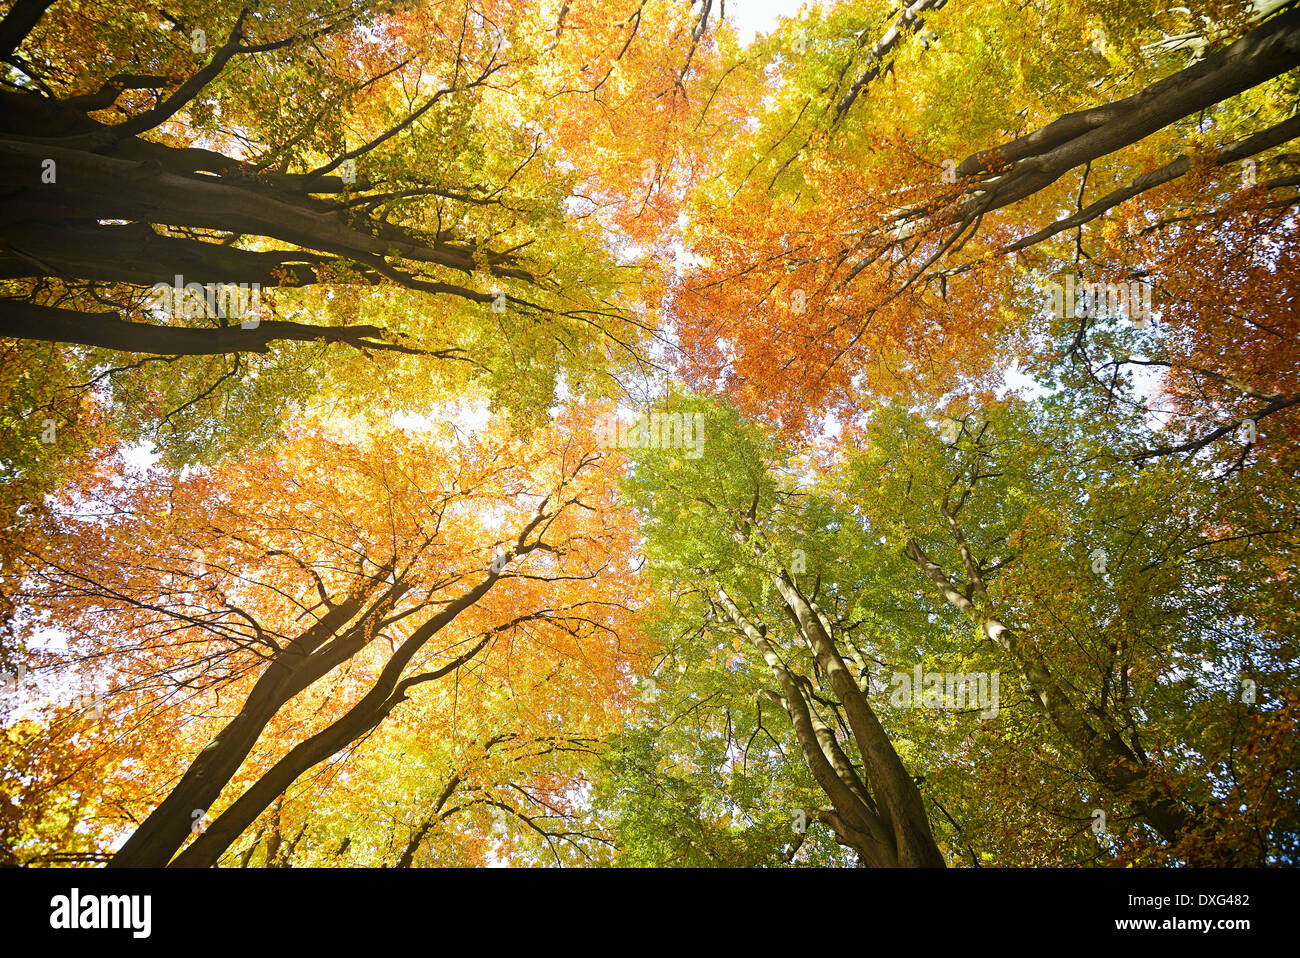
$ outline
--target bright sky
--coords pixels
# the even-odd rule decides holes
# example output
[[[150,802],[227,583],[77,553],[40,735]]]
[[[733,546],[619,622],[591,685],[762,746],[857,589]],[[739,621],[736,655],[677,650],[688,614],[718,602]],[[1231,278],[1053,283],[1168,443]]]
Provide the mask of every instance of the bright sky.
[[[732,0],[728,3],[724,1],[727,18],[735,24],[741,42],[746,45],[759,33],[770,32],[780,17],[794,17],[805,4],[804,0]],[[812,0],[808,5],[829,5],[825,2]]]

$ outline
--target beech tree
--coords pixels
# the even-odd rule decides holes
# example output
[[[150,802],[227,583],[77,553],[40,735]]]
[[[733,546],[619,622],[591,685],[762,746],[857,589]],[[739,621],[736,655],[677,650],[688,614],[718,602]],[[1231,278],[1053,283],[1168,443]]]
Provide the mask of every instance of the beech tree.
[[[1270,723],[1288,710],[1284,665],[1296,638],[1290,626],[1277,627],[1271,610],[1288,587],[1272,570],[1288,567],[1296,529],[1286,493],[1265,473],[1208,476],[1197,466],[1170,457],[1138,464],[1109,448],[1117,435],[1145,431],[1135,416],[1115,417],[1059,399],[1036,406],[992,405],[970,415],[951,444],[925,423],[891,411],[863,435],[845,491],[887,541],[913,564],[917,579],[997,652],[997,662],[1021,684],[1034,713],[1074,752],[1113,820],[1143,822],[1155,835],[1129,835],[1134,855],[1145,844],[1151,854],[1201,863],[1262,863],[1277,850],[1268,824],[1246,840],[1233,823],[1227,781],[1236,778],[1223,743],[1241,734],[1246,720]],[[1246,568],[1255,569],[1250,598],[1221,584]],[[1283,795],[1290,786],[1274,777],[1266,788]]]
[[[15,0],[0,9],[0,500],[0,852],[6,863],[203,867],[643,866],[1254,866],[1292,863],[1300,852],[1294,585],[1300,551],[1296,101],[1300,11],[1290,0],[1193,0],[1186,5],[1060,0],[829,0],[758,26],[715,0],[289,0],[129,0],[125,5]]]
[[[654,277],[635,263],[618,263],[588,215],[569,215],[573,202],[609,195],[609,171],[591,151],[615,152],[640,175],[627,126],[632,104],[676,89],[707,56],[699,37],[677,30],[687,13],[658,0],[610,23],[597,5],[556,11],[546,4],[170,4],[164,11],[142,2],[113,11],[74,3],[18,3],[5,14],[0,60],[0,155],[10,192],[0,224],[0,332],[5,370],[44,371],[4,392],[5,523],[20,529],[38,523],[45,497],[96,457],[122,444],[143,443],[175,467],[214,463],[267,445],[305,407],[357,415],[427,412],[466,395],[508,411],[523,425],[540,423],[561,389],[616,392],[625,368],[639,364],[653,324]],[[684,122],[668,96],[659,123],[635,131],[673,144]],[[218,289],[242,287],[245,311],[217,305]],[[671,217],[670,190],[658,189],[653,216]],[[559,111],[568,125],[545,121]]]
[[[1285,102],[1296,60],[1297,11],[1289,7],[1165,11],[1130,6],[1102,11],[1068,4],[985,6],[917,3],[876,19],[844,4],[811,21],[792,20],[732,70],[766,97],[752,124],[736,121],[734,148],[719,161],[721,181],[695,193],[685,244],[698,262],[673,296],[683,342],[681,370],[701,390],[721,379],[735,400],[792,430],[814,429],[825,411],[848,417],[877,397],[913,395],[935,403],[947,394],[983,392],[1015,361],[1028,359],[1042,287],[1071,273],[1104,283],[1146,281],[1171,323],[1192,290],[1168,277],[1162,239],[1197,218],[1270,207],[1284,220],[1294,204],[1294,163],[1280,148],[1300,131]],[[1261,222],[1247,219],[1235,250],[1263,241]],[[1198,311],[1214,298],[1203,285],[1190,305]],[[1196,26],[1188,32],[1165,23],[1187,17]],[[1284,295],[1286,278],[1271,276],[1276,295]]]
[[[188,50],[167,35],[111,37],[137,54],[137,62],[98,64],[93,72],[47,76],[31,56],[14,60],[23,77],[5,96],[4,156],[10,195],[4,279],[30,281],[31,297],[4,299],[4,334],[170,356],[266,350],[276,340],[322,340],[382,351],[422,349],[448,359],[464,350],[398,343],[404,334],[370,324],[307,324],[276,319],[219,328],[157,327],[91,308],[96,283],[151,285],[183,275],[185,282],[299,287],[324,281],[381,284],[529,312],[600,316],[580,293],[540,264],[529,266],[519,249],[534,244],[555,195],[533,194],[514,178],[538,158],[536,147],[515,166],[502,162],[515,144],[494,135],[486,91],[497,74],[509,68],[504,30],[482,14],[436,5],[418,12],[348,5],[260,14],[253,5],[211,10],[155,27],[213,37],[212,51],[196,37],[197,69],[178,70]],[[68,29],[106,30],[102,23],[60,22],[58,7],[44,19],[35,14],[52,4],[20,4],[5,17],[8,56],[40,26],[32,54],[64,51],[52,34]],[[307,81],[292,97],[318,100],[312,125],[281,129],[290,102],[278,101],[271,116],[257,114],[265,100],[243,85],[269,79],[282,94],[286,84]],[[412,43],[397,51],[370,44],[366,31],[403,31]],[[403,84],[430,72],[448,81],[401,95],[412,107],[396,103]],[[470,152],[491,151],[475,182],[458,180]],[[79,280],[57,306],[40,295],[48,282]],[[493,247],[526,223],[535,235],[512,247]],[[228,142],[237,156],[191,144],[204,138]],[[189,119],[182,133],[167,125],[182,111]],[[108,111],[125,115],[118,123],[96,119]],[[519,292],[492,290],[492,283],[518,286]],[[97,82],[94,92],[66,93]],[[140,49],[158,48],[146,61]],[[426,161],[412,168],[413,153]]]
[[[582,667],[543,655],[532,664],[547,676],[533,735],[560,719],[555,698],[571,679],[587,687],[579,701],[596,722],[590,694],[617,694],[620,654],[600,648],[624,604],[602,590],[621,587],[622,571],[610,567],[623,540],[600,503],[608,494],[600,457],[561,430],[526,450],[506,437],[439,454],[437,437],[410,440],[390,434],[353,448],[315,429],[272,459],[249,462],[248,472],[196,476],[178,486],[165,477],[122,491],[111,471],[89,495],[99,508],[28,557],[28,600],[50,610],[76,656],[48,653],[48,669],[91,668],[111,682],[105,707],[149,771],[122,796],[150,809],[113,858],[113,865],[166,865],[192,836],[173,864],[209,866],[300,776],[370,732],[428,683],[463,684],[462,669],[482,670],[480,681],[538,681],[509,675],[532,657],[519,646],[538,640],[556,651],[571,642],[587,647]],[[341,457],[329,473],[299,474],[296,467],[328,450]],[[98,549],[97,570],[87,569],[77,553],[82,548]],[[207,716],[198,729],[183,719],[188,710]],[[517,459],[501,466],[494,461],[509,450]],[[533,492],[550,475],[548,492]],[[28,647],[45,644],[34,632]]]
[[[798,493],[771,481],[760,444],[748,442],[741,427],[718,411],[709,411],[711,453],[696,463],[653,449],[638,457],[634,487],[655,519],[647,527],[649,554],[664,566],[669,589],[681,594],[698,593],[695,604],[712,610],[702,640],[732,633],[746,644],[765,675],[753,676],[750,693],[764,696],[784,712],[793,729],[799,753],[831,808],[813,807],[806,818],[830,826],[838,842],[855,850],[867,864],[878,867],[942,866],[945,862],[934,840],[921,795],[846,661],[841,610],[823,611],[819,602],[837,602],[835,594],[821,599],[821,583],[791,571],[791,564],[803,571],[808,553],[794,554],[786,515]],[[835,718],[822,717],[823,705]]]

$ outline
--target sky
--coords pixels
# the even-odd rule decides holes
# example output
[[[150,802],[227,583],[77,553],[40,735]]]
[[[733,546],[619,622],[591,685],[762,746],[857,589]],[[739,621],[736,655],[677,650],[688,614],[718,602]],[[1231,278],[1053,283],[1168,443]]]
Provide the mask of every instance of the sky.
[[[805,0],[729,0],[724,0],[726,17],[735,25],[742,44],[747,44],[759,33],[769,32],[776,24],[779,18],[795,16],[803,6],[827,5],[813,0],[805,4]]]

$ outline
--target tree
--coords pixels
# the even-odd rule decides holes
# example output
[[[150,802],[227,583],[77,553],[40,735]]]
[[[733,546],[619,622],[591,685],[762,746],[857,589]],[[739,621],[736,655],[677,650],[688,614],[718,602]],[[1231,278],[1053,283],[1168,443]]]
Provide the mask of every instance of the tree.
[[[1075,258],[1074,271],[1104,284],[1161,278],[1136,243],[1160,222],[1232,207],[1243,188],[1244,163],[1262,172],[1247,190],[1256,204],[1291,207],[1294,197],[1269,192],[1293,186],[1290,155],[1277,152],[1300,128],[1269,92],[1290,89],[1298,16],[1290,7],[1254,26],[1238,12],[1204,11],[1215,32],[1189,65],[1186,46],[1162,42],[1163,12],[1057,4],[984,8],[914,3],[899,20],[846,5],[810,21],[791,21],[760,50],[760,64],[730,64],[754,84],[755,124],[736,123],[734,148],[719,161],[720,176],[693,196],[686,245],[699,261],[673,297],[683,342],[680,369],[698,389],[721,381],[737,402],[794,432],[816,428],[826,411],[846,419],[878,397],[980,395],[997,384],[1004,368],[1030,355],[1037,311],[1026,310],[1026,287],[1062,281],[1063,260]],[[1153,284],[1157,308],[1179,301],[1181,284]],[[1196,293],[1227,280],[1210,273]],[[1085,40],[1096,29],[1104,32],[1100,47]]]
[[[468,668],[510,682],[515,668],[555,672],[541,713],[554,722],[558,687],[579,684],[572,700],[592,713],[592,697],[614,692],[621,655],[608,645],[629,588],[615,562],[626,541],[611,512],[598,506],[610,495],[602,457],[559,425],[528,447],[506,435],[447,449],[446,438],[377,433],[352,446],[320,427],[308,428],[278,455],[175,483],[164,477],[123,484],[119,466],[83,495],[100,506],[90,518],[69,517],[60,537],[29,558],[26,575],[40,585],[23,599],[56,614],[82,659],[107,664],[114,683],[109,706],[141,714],[145,730],[159,737],[147,764],[163,771],[159,801],[137,791],[130,801],[156,805],[113,858],[116,865],[165,865],[194,831],[196,812],[214,819],[176,858],[177,865],[210,865],[298,777],[376,728],[417,689],[444,679],[458,689]],[[201,728],[186,727],[184,713],[212,708]],[[587,648],[581,665],[564,662],[575,642]],[[91,575],[81,558],[88,547],[101,556]]]
[[[0,14],[0,165],[10,175],[0,226],[0,637],[0,790],[7,862],[250,867],[465,865],[627,866],[1270,865],[1300,855],[1295,690],[1300,368],[1296,358],[1296,97],[1300,12],[1290,0],[1194,0],[1187,6],[1060,0],[871,0],[811,5],[746,43],[714,0],[449,0],[95,5],[17,1]]]
[[[570,201],[593,184],[590,144],[625,142],[581,115],[629,112],[625,97],[598,100],[573,87],[574,72],[636,70],[650,81],[687,50],[667,3],[640,4],[632,30],[615,30],[579,4],[563,18],[570,40],[557,42],[548,5],[521,3],[391,5],[343,2],[329,5],[183,4],[163,13],[141,4],[109,17],[85,5],[21,4],[10,10],[0,158],[12,187],[5,216],[0,331],[23,364],[69,367],[62,384],[75,396],[92,388],[124,439],[148,438],[178,463],[209,462],[269,442],[296,403],[374,404],[399,391],[410,408],[437,404],[472,384],[523,421],[551,406],[562,374],[569,386],[608,391],[624,363],[639,363],[654,283],[613,258],[591,220],[569,214]],[[75,417],[65,400],[44,413],[62,429]],[[558,110],[571,118],[568,129],[541,122]],[[79,51],[89,44],[104,53],[87,66]],[[670,111],[659,132],[672,140],[676,111]]]
[[[374,11],[346,6],[303,9],[294,19],[278,9],[273,21],[245,6],[232,16],[227,38],[187,79],[144,73],[114,73],[95,93],[60,97],[35,70],[27,88],[5,93],[9,120],[3,153],[15,190],[6,228],[13,243],[5,278],[63,277],[120,284],[168,283],[179,273],[189,282],[298,287],[332,279],[372,284],[387,280],[401,287],[492,305],[499,294],[445,281],[457,273],[482,283],[512,280],[541,291],[560,287],[528,267],[514,249],[494,250],[475,233],[504,238],[526,218],[536,230],[553,195],[530,196],[512,183],[401,182],[428,172],[410,169],[411,151],[451,152],[450,174],[469,150],[485,150],[498,162],[514,152],[505,142],[474,144],[473,112],[485,109],[483,90],[507,64],[489,23],[477,32],[456,12],[460,30],[447,30],[436,18],[454,11],[435,7],[431,23],[396,14],[378,22]],[[273,340],[332,340],[379,350],[405,349],[375,325],[333,327],[276,321],[218,328],[151,328],[65,306],[5,300],[6,333],[15,336],[173,355],[264,351]],[[312,86],[299,92],[327,99],[323,114],[350,109],[362,143],[302,173],[279,172],[282,168],[309,164],[331,126],[340,140],[349,134],[335,125],[292,131],[266,130],[240,83],[252,68],[275,74],[305,73]],[[424,29],[404,59],[369,77],[354,77],[364,29],[409,30],[418,23]],[[188,138],[224,137],[250,153],[239,158],[170,141],[165,125],[184,109],[189,115]],[[430,70],[453,77],[387,122],[402,81]],[[155,90],[156,105],[113,125],[93,119],[130,90]],[[506,294],[503,301],[531,311],[554,312],[551,306]],[[253,250],[239,243],[260,240],[297,248]],[[330,45],[328,64],[316,64],[319,40]],[[223,75],[237,57],[244,77]],[[78,76],[59,81],[65,87],[97,78]],[[229,130],[214,121],[218,112],[227,123],[249,125]],[[359,177],[353,170],[359,159],[369,170]],[[503,177],[522,170],[501,163]],[[426,279],[411,271],[418,267],[433,271]],[[14,9],[8,20],[22,19],[25,9]],[[394,257],[412,265],[403,269],[389,263]]]
[[[895,409],[881,415],[848,455],[847,494],[912,564],[919,579],[997,651],[997,661],[1022,682],[1030,706],[1076,756],[1112,821],[1143,820],[1155,836],[1127,835],[1125,852],[1202,863],[1264,863],[1283,839],[1264,825],[1249,840],[1228,824],[1227,782],[1238,779],[1231,747],[1256,708],[1279,717],[1290,709],[1282,676],[1294,649],[1294,629],[1277,625],[1271,610],[1285,592],[1296,529],[1288,494],[1265,473],[1216,476],[1175,458],[1142,465],[1112,451],[1113,436],[1144,432],[1135,417],[1106,416],[1088,402],[1073,407],[1069,393],[1031,405],[991,405],[967,417],[953,443],[945,444],[930,426]],[[1286,778],[1266,775],[1265,793],[1285,794]],[[1241,579],[1245,568],[1277,568],[1249,585]],[[1259,794],[1250,804],[1267,807],[1274,801]],[[1253,693],[1267,684],[1267,702]]]
[[[676,81],[655,132],[670,146],[679,136],[688,54],[701,44],[676,32],[681,13],[666,2],[641,3],[622,27],[607,22],[597,6],[575,4],[557,25],[548,4],[344,3],[128,5],[112,13],[79,4],[16,4],[5,16],[0,160],[11,188],[0,225],[0,352],[5,369],[43,370],[37,379],[5,391],[0,449],[13,498],[0,504],[7,527],[38,527],[43,500],[92,461],[123,445],[146,443],[174,468],[213,463],[268,446],[301,410],[350,414],[426,412],[465,397],[510,413],[523,428],[539,424],[564,388],[598,395],[615,391],[627,365],[637,366],[653,325],[654,275],[613,257],[592,217],[570,214],[572,200],[611,187],[591,145],[628,159],[626,117],[648,88]],[[575,79],[598,68],[614,78],[599,97],[581,90]],[[659,200],[656,216],[672,216],[670,202]],[[559,111],[568,125],[543,122]]]
[[[798,749],[831,809],[814,808],[807,816],[832,828],[838,842],[855,850],[867,864],[877,867],[941,866],[945,863],[932,835],[921,795],[859,684],[848,670],[840,632],[844,618],[821,611],[821,579],[803,585],[789,568],[795,556],[786,514],[797,494],[776,484],[768,473],[762,444],[747,441],[743,428],[723,410],[684,405],[685,414],[702,416],[709,425],[710,454],[695,461],[648,450],[637,463],[633,496],[654,516],[647,528],[649,554],[669,571],[669,589],[700,593],[721,633],[738,635],[771,675],[750,677],[749,693],[763,695],[785,713],[793,728]],[[836,716],[834,725],[819,714],[819,703]],[[794,565],[802,566],[808,557],[802,551]],[[793,640],[777,639],[790,628]]]

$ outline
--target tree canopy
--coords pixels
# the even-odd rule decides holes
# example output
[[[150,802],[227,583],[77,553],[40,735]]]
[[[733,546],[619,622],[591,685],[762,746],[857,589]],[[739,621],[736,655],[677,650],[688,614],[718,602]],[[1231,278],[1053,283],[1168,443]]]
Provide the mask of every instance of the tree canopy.
[[[1198,0],[1176,8],[1133,0],[823,0],[766,21],[711,0],[16,1],[0,6],[0,523],[0,863],[164,867],[528,865],[637,867],[1293,866],[1300,857],[1300,617],[1300,371],[1295,281],[1300,245],[1300,8],[1287,0]]]

